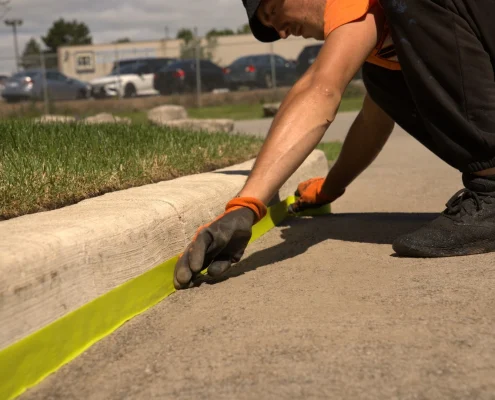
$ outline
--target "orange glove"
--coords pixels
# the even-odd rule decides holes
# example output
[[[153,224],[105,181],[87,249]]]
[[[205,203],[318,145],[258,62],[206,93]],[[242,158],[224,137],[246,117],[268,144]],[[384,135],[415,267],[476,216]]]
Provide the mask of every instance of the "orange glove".
[[[289,206],[289,213],[296,213],[301,212],[307,209],[318,208],[324,205],[332,202],[344,194],[345,189],[336,191],[335,193],[326,193],[322,191],[322,186],[326,178],[320,177],[310,179],[299,184],[295,194],[298,198],[296,202]]]
[[[241,197],[232,199],[227,205],[224,213],[208,224],[199,228],[191,242],[180,256],[174,270],[174,285],[176,289],[181,289],[191,287],[195,279],[204,269],[208,269],[208,274],[215,277],[222,275],[232,264],[240,260],[251,237],[252,231],[252,226],[266,215],[267,208],[261,201],[255,198]]]

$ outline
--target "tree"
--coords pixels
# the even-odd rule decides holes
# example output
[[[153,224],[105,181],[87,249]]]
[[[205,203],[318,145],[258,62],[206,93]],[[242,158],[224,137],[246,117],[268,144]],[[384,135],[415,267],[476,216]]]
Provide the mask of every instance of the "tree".
[[[191,29],[185,28],[183,28],[179,30],[176,37],[178,39],[183,39],[186,44],[186,45],[194,39],[194,35]]]
[[[205,45],[202,45],[200,38],[193,39],[190,41],[181,45],[180,50],[180,55],[181,59],[191,59],[196,58],[196,47],[198,47],[199,55],[199,59],[206,59],[213,60],[214,51],[217,45],[217,41],[216,37],[208,37]]]
[[[235,35],[235,32],[232,30],[227,28],[221,30],[213,29],[206,33],[206,38],[222,36],[228,36]]]
[[[41,49],[39,44],[35,38],[31,38],[26,44],[21,57],[21,64],[24,69],[34,68],[36,67],[40,67],[41,63],[40,59]]]
[[[132,41],[127,37],[123,37],[125,38],[120,38],[113,42],[113,43],[117,44],[122,43],[129,43]]]
[[[51,53],[55,53],[60,46],[92,44],[92,38],[88,26],[84,23],[76,20],[70,21],[66,21],[61,18],[59,20],[55,21],[45,36],[41,38]]]
[[[248,23],[246,23],[237,29],[237,34],[247,34],[251,33],[251,31],[250,27]]]

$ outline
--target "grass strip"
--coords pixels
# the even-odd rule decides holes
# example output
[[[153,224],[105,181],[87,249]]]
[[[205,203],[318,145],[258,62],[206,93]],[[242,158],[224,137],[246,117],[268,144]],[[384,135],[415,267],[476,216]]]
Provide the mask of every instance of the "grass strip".
[[[229,105],[213,106],[198,108],[188,108],[187,111],[190,118],[207,119],[222,119],[224,118],[236,120],[244,120],[263,119],[263,104],[227,104]],[[352,97],[343,98],[338,112],[343,112],[356,111],[361,109],[363,98],[362,96],[358,96]],[[147,123],[147,115],[146,111],[135,111],[131,112],[127,112],[115,113],[115,115],[122,117],[129,117],[134,124]]]
[[[256,156],[262,144],[262,139],[244,135],[194,133],[143,124],[129,126],[118,124],[86,125],[81,123],[67,123],[39,124],[26,120],[6,120],[0,122],[0,219],[7,219],[26,214],[58,208],[109,192],[176,178],[182,176],[209,171],[247,160]],[[335,160],[343,144],[339,142],[320,143],[317,148],[324,151],[328,160]]]
[[[259,104],[232,104],[230,105],[226,105],[210,107],[196,108],[190,108],[187,110],[190,117],[204,119],[227,118],[237,120],[242,120],[259,119],[263,118],[263,105]],[[343,98],[338,112],[356,111],[361,109],[363,98],[362,96]]]
[[[325,154],[326,157],[329,162],[335,160],[338,156],[340,152],[342,147],[342,143],[334,141],[335,142],[326,142],[318,144],[317,149],[322,150]]]
[[[61,123],[41,124],[25,120],[0,120],[0,219],[6,219],[29,213],[57,208],[108,192],[213,170],[247,160],[256,156],[262,144],[262,139],[244,135],[194,133],[142,124],[129,126],[118,124],[89,125],[80,123],[65,124]]]

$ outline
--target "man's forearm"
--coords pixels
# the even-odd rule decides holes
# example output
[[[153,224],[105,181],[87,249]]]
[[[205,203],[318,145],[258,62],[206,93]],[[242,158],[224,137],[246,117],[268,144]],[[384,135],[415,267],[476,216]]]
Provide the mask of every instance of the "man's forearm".
[[[320,141],[328,127],[335,117],[340,101],[340,93],[319,89],[317,85],[312,85],[308,82],[302,81],[295,85],[282,104],[273,122],[266,140],[258,156],[249,178],[239,195],[249,197],[255,197],[267,204],[283,184],[297,169],[314,149]]]
[[[366,97],[361,111],[353,123],[345,139],[342,149],[338,158],[328,174],[322,188],[324,192],[328,193],[341,192],[361,173],[373,162],[382,149],[389,137],[394,127],[394,123],[370,98]]]
[[[251,173],[244,187],[238,195],[245,197],[254,197],[267,204],[282,185],[296,170],[314,149],[335,117],[342,95],[346,87],[376,45],[378,38],[377,20],[374,12],[368,12],[366,16],[352,23],[342,25],[333,31],[325,40],[316,60],[304,75],[294,86],[284,100],[274,120],[267,138],[262,148]]]

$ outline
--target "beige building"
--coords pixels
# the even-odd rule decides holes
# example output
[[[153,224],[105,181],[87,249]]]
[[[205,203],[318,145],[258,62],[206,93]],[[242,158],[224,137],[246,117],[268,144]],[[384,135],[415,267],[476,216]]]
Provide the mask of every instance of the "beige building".
[[[179,58],[183,44],[183,40],[170,40],[163,39],[152,41],[146,41],[112,44],[101,44],[59,47],[58,52],[58,63],[60,71],[68,76],[86,81],[106,75],[111,71],[114,62],[121,59],[155,57],[170,57]],[[308,45],[318,43],[316,40],[292,37],[269,44],[258,42],[251,34],[245,35],[224,36],[216,38],[213,42],[202,39],[202,45],[206,51],[212,53],[212,60],[220,66],[226,66],[239,57],[252,54],[269,53],[273,50],[274,53],[288,59],[296,59],[303,48]]]

